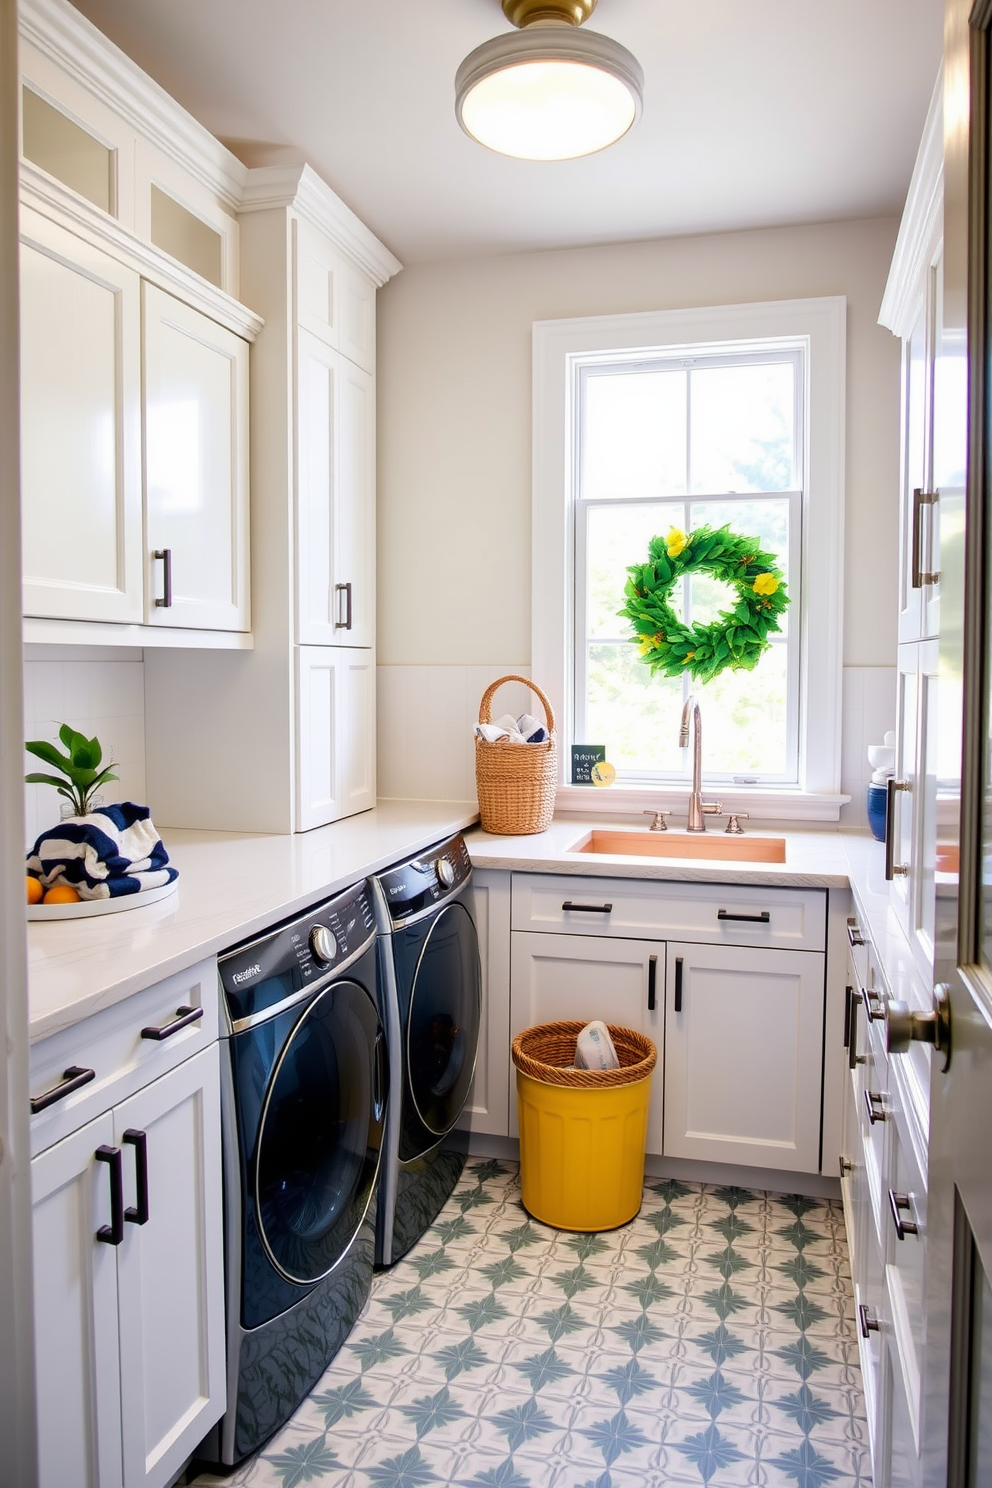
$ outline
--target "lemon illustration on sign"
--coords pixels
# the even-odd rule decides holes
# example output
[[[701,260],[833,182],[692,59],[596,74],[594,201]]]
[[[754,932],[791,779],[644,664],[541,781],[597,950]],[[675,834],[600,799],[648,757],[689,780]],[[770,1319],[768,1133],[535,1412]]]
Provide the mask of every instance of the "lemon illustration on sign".
[[[606,760],[595,762],[590,771],[592,783],[596,786],[608,786],[614,783],[616,776],[616,768]]]

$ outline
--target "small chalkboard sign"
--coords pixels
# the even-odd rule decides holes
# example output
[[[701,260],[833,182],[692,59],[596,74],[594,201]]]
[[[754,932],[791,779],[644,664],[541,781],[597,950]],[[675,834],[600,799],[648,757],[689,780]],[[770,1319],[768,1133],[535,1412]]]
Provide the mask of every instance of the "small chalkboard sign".
[[[595,764],[604,761],[606,757],[606,745],[571,745],[571,783],[578,785],[593,785],[592,769]]]

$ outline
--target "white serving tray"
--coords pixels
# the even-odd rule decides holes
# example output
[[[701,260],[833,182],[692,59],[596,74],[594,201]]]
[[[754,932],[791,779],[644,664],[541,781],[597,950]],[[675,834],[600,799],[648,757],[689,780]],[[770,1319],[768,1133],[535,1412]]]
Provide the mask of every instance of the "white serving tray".
[[[27,906],[27,916],[30,921],[47,921],[79,918],[125,911],[148,905],[166,898],[178,889],[179,881],[177,877],[170,883],[134,894],[124,895],[102,899],[47,905],[40,903]]]

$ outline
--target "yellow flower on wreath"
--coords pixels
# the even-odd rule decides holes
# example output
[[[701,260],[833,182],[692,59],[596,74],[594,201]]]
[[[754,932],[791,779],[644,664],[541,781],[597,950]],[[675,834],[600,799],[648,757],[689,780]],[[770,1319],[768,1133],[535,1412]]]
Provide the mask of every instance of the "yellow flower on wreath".
[[[654,635],[643,637],[639,643],[638,648],[642,657],[650,651],[658,648],[663,639],[661,633],[655,633]]]
[[[758,576],[755,580],[753,586],[754,592],[760,595],[769,596],[775,593],[779,587],[780,581],[777,577],[770,573],[766,572]]]
[[[668,556],[673,559],[679,557],[689,542],[689,538],[686,533],[679,529],[670,528],[666,540]]]

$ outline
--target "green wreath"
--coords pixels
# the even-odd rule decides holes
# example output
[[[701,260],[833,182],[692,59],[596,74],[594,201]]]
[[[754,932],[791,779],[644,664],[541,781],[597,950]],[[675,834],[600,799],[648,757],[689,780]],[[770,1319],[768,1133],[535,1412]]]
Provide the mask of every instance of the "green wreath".
[[[773,556],[761,550],[759,540],[733,533],[725,526],[715,530],[705,525],[688,534],[673,528],[666,537],[654,536],[649,543],[649,562],[629,567],[624,592],[627,600],[618,614],[632,623],[634,633],[631,640],[638,645],[643,663],[666,676],[676,676],[685,671],[703,683],[710,680],[727,668],[752,670],[768,647],[768,633],[781,630],[777,620],[789,604],[785,581]],[[706,573],[730,585],[738,594],[733,609],[723,612],[715,623],[686,625],[679,619],[668,602],[683,574]]]

